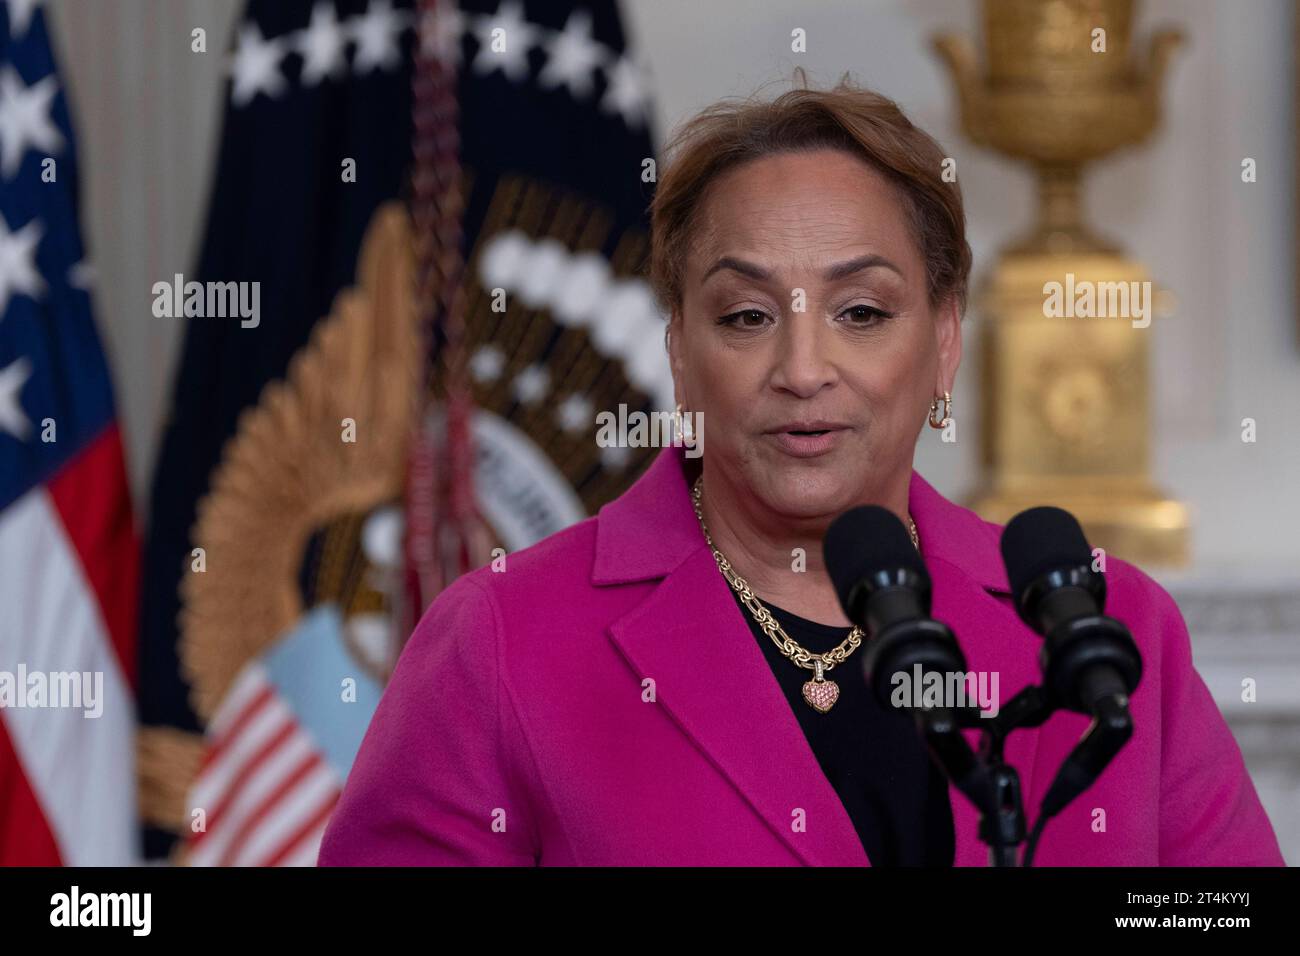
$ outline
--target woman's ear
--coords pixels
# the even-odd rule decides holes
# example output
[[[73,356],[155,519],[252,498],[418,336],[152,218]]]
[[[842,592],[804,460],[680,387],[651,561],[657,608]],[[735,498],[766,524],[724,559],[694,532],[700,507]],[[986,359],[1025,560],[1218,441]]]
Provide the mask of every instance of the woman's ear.
[[[963,345],[961,323],[961,313],[957,296],[949,295],[939,306],[935,315],[935,328],[939,359],[938,372],[939,380],[936,384],[936,395],[952,391],[957,371],[961,361]]]
[[[684,391],[685,376],[682,366],[682,327],[681,314],[679,310],[674,310],[671,314],[665,334],[665,340],[674,386],[674,401],[684,407],[689,407]]]

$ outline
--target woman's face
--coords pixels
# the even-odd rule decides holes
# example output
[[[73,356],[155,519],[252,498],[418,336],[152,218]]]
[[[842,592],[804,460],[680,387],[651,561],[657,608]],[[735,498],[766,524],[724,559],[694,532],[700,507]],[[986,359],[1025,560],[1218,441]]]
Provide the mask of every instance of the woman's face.
[[[716,179],[707,193],[685,273],[683,309],[672,316],[670,350],[677,399],[687,411],[702,412],[704,461],[708,470],[725,472],[725,484],[752,495],[770,510],[797,519],[838,513],[864,501],[878,501],[910,473],[915,442],[933,397],[951,388],[961,353],[960,322],[954,302],[930,308],[924,263],[895,187],[862,161],[836,149],[774,155],[745,164]]]

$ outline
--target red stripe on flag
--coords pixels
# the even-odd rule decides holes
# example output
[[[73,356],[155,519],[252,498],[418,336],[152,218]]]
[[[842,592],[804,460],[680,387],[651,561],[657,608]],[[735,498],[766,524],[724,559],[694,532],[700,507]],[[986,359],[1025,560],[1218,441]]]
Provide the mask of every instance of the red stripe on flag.
[[[195,835],[193,842],[197,844],[216,826],[233,800],[240,793],[250,776],[296,731],[298,725],[291,719],[287,717],[282,726],[240,769],[238,773],[228,786],[219,803],[208,816],[206,829]]]
[[[274,697],[272,688],[268,685],[261,690],[248,704],[228,729],[206,750],[201,763],[200,772],[207,769],[231,744],[242,732],[247,725]]]
[[[300,845],[302,841],[310,836],[322,825],[327,821],[337,802],[339,794],[335,793],[325,800],[319,810],[293,834],[289,837],[279,849],[259,865],[267,867],[276,866]]]
[[[223,866],[231,865],[233,858],[244,846],[248,836],[304,777],[323,763],[319,754],[313,751],[305,756],[271,792],[265,796],[260,804],[240,825],[218,865]]]
[[[97,599],[114,648],[127,681],[134,688],[136,684],[136,625],[138,604],[139,544],[132,514],[119,429],[115,422],[110,424],[45,486],[80,559],[81,567]]]
[[[20,760],[13,747],[4,723],[0,720],[0,866],[61,866],[62,862],[57,844],[39,803],[29,783]]]

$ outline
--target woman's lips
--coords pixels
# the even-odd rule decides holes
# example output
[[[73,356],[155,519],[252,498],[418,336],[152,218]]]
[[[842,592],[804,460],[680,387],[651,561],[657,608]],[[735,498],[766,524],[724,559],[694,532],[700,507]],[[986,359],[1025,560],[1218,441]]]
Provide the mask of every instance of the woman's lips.
[[[848,429],[843,427],[829,426],[823,429],[796,429],[766,433],[770,437],[780,449],[792,457],[805,458],[816,457],[828,453],[842,440]]]

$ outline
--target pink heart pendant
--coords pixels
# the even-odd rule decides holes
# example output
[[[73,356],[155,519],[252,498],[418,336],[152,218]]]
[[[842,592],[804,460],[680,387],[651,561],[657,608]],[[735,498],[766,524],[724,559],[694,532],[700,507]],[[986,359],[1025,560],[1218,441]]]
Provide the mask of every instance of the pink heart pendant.
[[[823,679],[819,681],[815,679],[808,681],[802,685],[803,696],[807,703],[820,713],[827,713],[838,699],[840,691],[837,683]]]

